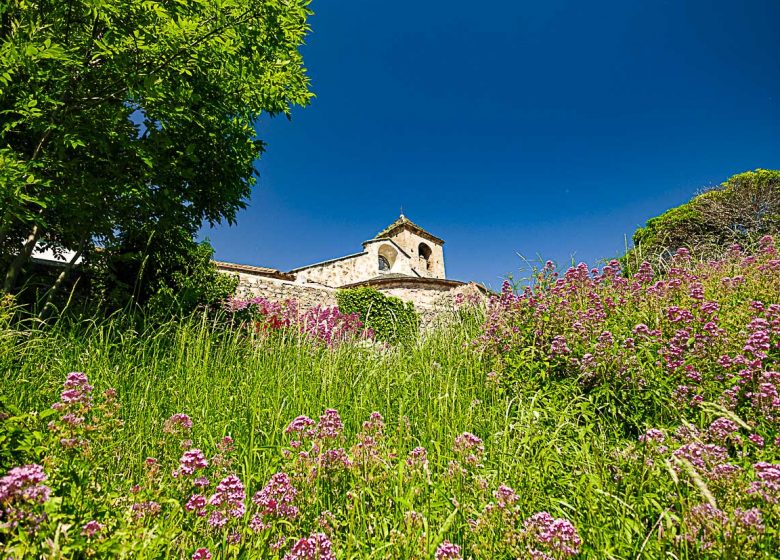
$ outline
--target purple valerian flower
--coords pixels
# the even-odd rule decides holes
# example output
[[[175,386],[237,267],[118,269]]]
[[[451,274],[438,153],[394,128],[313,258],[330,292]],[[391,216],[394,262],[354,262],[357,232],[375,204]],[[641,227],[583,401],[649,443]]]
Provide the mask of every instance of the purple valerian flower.
[[[548,512],[540,512],[525,520],[524,527],[526,536],[531,539],[533,544],[549,550],[559,555],[568,556],[576,555],[579,551],[581,540],[574,526],[567,519],[554,519]]]
[[[208,548],[199,548],[192,554],[192,560],[211,560],[212,556]]]
[[[234,451],[235,447],[234,445],[234,441],[232,437],[228,435],[223,437],[217,445],[217,447],[220,453],[228,453]]]
[[[682,537],[689,542],[698,544],[702,550],[706,550],[712,547],[728,525],[728,516],[721,510],[707,503],[703,503],[693,507],[685,513],[683,518],[685,527],[685,532]]]
[[[749,440],[757,446],[759,447],[763,447],[765,442],[763,438],[759,435],[754,433],[748,436],[748,440]]]
[[[82,528],[81,534],[86,537],[90,539],[104,530],[104,526],[95,520],[91,520],[85,524]]]
[[[313,436],[312,426],[316,423],[311,418],[302,415],[297,417],[289,424],[285,430],[285,433],[301,433],[302,437]]]
[[[695,441],[683,445],[672,453],[676,457],[687,461],[692,465],[700,472],[706,475],[711,474],[716,466],[723,464],[728,460],[728,453],[726,449],[720,446],[709,444],[704,444]]]
[[[209,479],[205,477],[198,477],[193,480],[193,485],[200,488],[204,488],[208,486],[210,483]]]
[[[217,529],[221,529],[223,527],[227,524],[228,520],[227,516],[220,510],[214,510],[209,516],[208,522],[210,526]]]
[[[332,534],[336,525],[337,520],[333,513],[328,510],[324,510],[318,518],[317,520],[317,524],[324,532],[328,534]]]
[[[280,472],[273,475],[265,487],[254,495],[252,500],[260,509],[261,515],[287,519],[294,519],[298,514],[299,510],[293,503],[297,495],[297,491],[292,485],[289,476],[285,473]]]
[[[760,494],[766,502],[774,504],[780,502],[780,464],[775,464],[764,462],[760,462],[752,465],[760,481],[753,482],[748,490],[748,494]]]
[[[296,542],[291,549],[283,558],[283,560],[335,560],[335,556],[332,550],[332,543],[324,533],[315,533],[307,538],[303,538]]]
[[[665,436],[663,432],[655,428],[651,428],[646,431],[643,435],[639,436],[639,442],[652,442],[663,443],[665,440]]]
[[[191,512],[195,512],[200,518],[206,515],[205,507],[207,502],[206,498],[202,495],[198,494],[195,494],[190,497],[185,505],[185,510]]]
[[[338,471],[348,469],[352,466],[353,463],[343,448],[327,449],[320,457],[320,466],[327,471]],[[365,443],[361,442],[355,447],[365,451]],[[369,457],[365,457],[367,453],[362,453],[364,459]]]
[[[71,372],[68,375],[64,384],[64,390],[61,395],[60,399],[62,403],[83,403],[88,405],[91,403],[89,394],[93,391],[93,386],[89,384],[87,376],[81,372]]]
[[[191,419],[188,415],[181,413],[176,413],[166,420],[163,429],[164,433],[177,433],[191,430],[193,424]]]
[[[753,508],[746,510],[742,510],[738,508],[734,510],[734,515],[737,522],[741,527],[756,533],[764,533],[765,528],[761,511],[757,508]]]
[[[266,524],[262,519],[260,515],[253,515],[249,523],[249,527],[253,532],[258,533],[270,527],[270,525]]]
[[[376,438],[382,435],[385,426],[383,416],[378,412],[372,412],[370,415],[369,420],[363,423],[363,432],[373,434]]]
[[[500,509],[505,509],[514,505],[519,499],[519,497],[515,491],[509,486],[503,484],[494,492],[494,496]]]
[[[160,504],[154,501],[146,501],[133,504],[132,509],[134,518],[139,519],[147,517],[152,518],[157,516],[161,510]]]
[[[320,417],[319,422],[317,425],[317,437],[324,439],[334,439],[339,437],[343,430],[343,423],[337,410],[333,409],[326,409]]]
[[[227,521],[227,517],[241,518],[245,512],[245,489],[243,484],[239,478],[235,475],[231,474],[221,480],[217,486],[216,491],[208,500],[208,504],[219,509],[213,512],[208,522],[214,526],[221,527]],[[219,513],[223,515],[213,515]]]
[[[435,554],[435,560],[462,560],[461,547],[452,543],[445,539],[437,548]]]
[[[42,466],[35,464],[30,464],[13,468],[4,476],[0,480],[0,504],[7,505],[26,502],[43,503],[48,500],[50,493],[50,488],[42,484],[47,478]]]
[[[475,435],[469,432],[465,432],[455,438],[453,447],[453,451],[457,454],[465,456],[466,462],[472,466],[477,465],[480,458],[484,452],[484,445],[481,439]]]
[[[551,345],[550,351],[551,355],[555,356],[562,355],[566,355],[571,353],[571,351],[567,345],[566,337],[558,335],[553,338]]]
[[[712,422],[708,429],[709,433],[713,439],[723,442],[731,438],[734,433],[738,432],[739,426],[731,420],[727,418],[721,417]]]
[[[428,461],[426,448],[418,446],[410,452],[406,460],[407,466],[413,471],[428,471]]]
[[[203,452],[199,449],[192,449],[185,452],[180,459],[180,466],[178,470],[174,472],[174,477],[175,477],[181,474],[187,475],[191,475],[198,469],[202,469],[207,467],[208,463]]]

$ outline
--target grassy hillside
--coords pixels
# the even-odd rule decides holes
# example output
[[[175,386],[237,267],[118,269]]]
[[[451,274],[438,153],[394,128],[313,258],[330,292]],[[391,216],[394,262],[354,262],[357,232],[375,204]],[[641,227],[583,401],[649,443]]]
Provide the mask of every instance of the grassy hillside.
[[[700,263],[680,252],[668,276],[658,279],[647,266],[626,280],[612,264],[594,274],[580,267],[559,276],[551,265],[541,271],[535,286],[517,295],[508,288],[485,308],[463,307],[461,321],[406,345],[386,347],[359,340],[328,346],[291,329],[266,330],[233,326],[202,316],[142,330],[120,317],[102,321],[62,321],[46,327],[3,320],[0,347],[2,426],[0,430],[0,497],[3,507],[0,543],[11,558],[62,557],[350,559],[355,558],[775,558],[780,546],[780,366],[780,264],[773,241],[766,239],[756,256],[734,250],[720,262]]]

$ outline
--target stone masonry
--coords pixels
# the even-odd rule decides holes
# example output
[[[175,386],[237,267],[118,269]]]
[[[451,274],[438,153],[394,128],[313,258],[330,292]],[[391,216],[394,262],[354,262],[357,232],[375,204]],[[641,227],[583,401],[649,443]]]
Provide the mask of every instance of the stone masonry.
[[[361,252],[294,269],[288,272],[269,268],[216,261],[217,268],[224,273],[237,275],[239,279],[237,295],[243,298],[258,296],[273,301],[297,300],[300,309],[305,309],[316,305],[335,306],[337,289],[370,286],[384,293],[413,303],[423,319],[423,324],[430,324],[441,314],[454,309],[458,294],[468,297],[484,297],[487,292],[481,285],[446,279],[444,265],[443,240],[429,233],[401,215],[398,219],[370,240],[364,242]]]

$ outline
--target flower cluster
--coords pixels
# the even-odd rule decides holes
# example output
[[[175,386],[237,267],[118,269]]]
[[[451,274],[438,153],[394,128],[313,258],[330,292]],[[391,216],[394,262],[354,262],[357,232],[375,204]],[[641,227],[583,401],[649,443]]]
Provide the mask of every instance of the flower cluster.
[[[651,265],[643,262],[634,276],[624,276],[616,260],[599,270],[580,264],[559,275],[552,263],[546,263],[533,284],[517,295],[507,282],[500,294],[490,298],[482,335],[473,343],[493,357],[497,369],[515,368],[530,356],[541,354],[549,361],[553,375],[576,379],[587,392],[606,385],[632,398],[623,400],[628,410],[617,412],[623,418],[653,399],[652,407],[661,408],[670,397],[680,411],[693,417],[705,401],[716,402],[759,428],[750,437],[755,443],[780,433],[780,351],[780,278],[775,240],[765,237],[756,255],[747,255],[737,246],[717,261],[697,262],[686,249],[677,252],[664,276],[656,276]],[[665,390],[648,392],[648,386]]]
[[[328,537],[323,533],[316,533],[306,538],[302,538],[296,542],[288,553],[284,556],[283,560],[335,560],[335,556],[332,550],[332,544]]]
[[[529,542],[529,555],[533,558],[543,559],[562,558],[568,557],[578,554],[581,544],[581,540],[574,526],[567,519],[553,518],[548,512],[538,512],[525,521],[525,537]]]
[[[30,464],[10,469],[0,480],[0,506],[3,520],[0,526],[15,528],[22,522],[28,522],[33,526],[42,519],[42,514],[37,515],[35,505],[45,503],[49,498],[51,489],[42,483],[48,478],[41,465]]]
[[[209,517],[208,522],[212,527],[221,528],[225,526],[230,518],[240,518],[244,516],[246,510],[245,501],[246,497],[245,488],[239,477],[231,474],[221,480],[216,487],[216,491],[208,500],[208,505],[214,509]]]
[[[297,491],[292,485],[289,476],[285,473],[276,473],[271,478],[264,488],[253,496],[252,500],[260,509],[260,515],[274,517],[278,518],[293,519],[298,515],[298,507],[293,504],[297,495]]]
[[[90,384],[86,375],[82,372],[72,372],[67,375],[59,401],[53,404],[51,408],[59,412],[59,418],[50,422],[48,426],[50,431],[54,434],[62,448],[77,451],[86,449],[90,440],[94,440],[98,431],[107,431],[119,427],[122,423],[115,417],[120,405],[116,402],[116,391],[108,388],[101,396],[96,404],[93,394],[94,387]]]
[[[289,330],[300,333],[308,338],[330,346],[357,339],[373,339],[374,335],[371,329],[365,328],[358,315],[354,313],[348,314],[343,313],[336,307],[327,307],[319,305],[300,311],[296,300],[288,300],[282,303],[269,301],[261,296],[243,300],[230,297],[223,305],[225,310],[235,315],[238,319],[250,322],[258,332],[264,333]]]

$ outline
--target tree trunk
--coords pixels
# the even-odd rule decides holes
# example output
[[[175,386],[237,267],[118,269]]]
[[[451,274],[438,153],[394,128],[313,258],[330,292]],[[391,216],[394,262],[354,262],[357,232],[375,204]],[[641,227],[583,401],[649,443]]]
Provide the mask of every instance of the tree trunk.
[[[36,223],[24,243],[18,255],[12,261],[6,273],[3,288],[5,292],[9,292],[14,288],[17,276],[23,266],[27,263],[42,232],[40,227]]]

